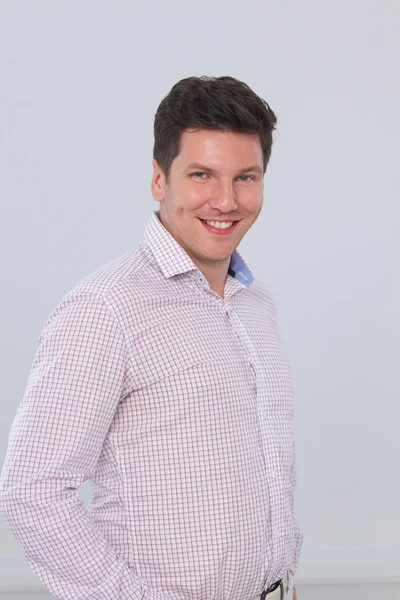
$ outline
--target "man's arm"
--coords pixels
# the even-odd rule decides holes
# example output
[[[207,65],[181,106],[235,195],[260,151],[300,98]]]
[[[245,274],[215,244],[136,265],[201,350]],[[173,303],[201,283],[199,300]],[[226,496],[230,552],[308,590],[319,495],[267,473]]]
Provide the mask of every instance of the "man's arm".
[[[291,468],[290,473],[291,492],[290,497],[290,508],[295,529],[294,534],[294,548],[292,556],[292,562],[288,567],[291,587],[293,586],[303,543],[304,536],[295,517],[294,510],[294,497],[297,479],[296,456],[295,446],[293,440],[293,451]],[[280,340],[279,324],[278,321],[278,312],[275,300],[269,288],[266,288],[269,297],[269,301],[272,308],[273,320]],[[294,591],[293,600],[296,600],[296,591],[294,587]]]
[[[297,570],[298,565],[304,537],[301,531],[298,523],[294,515],[294,495],[296,484],[296,457],[295,448],[293,448],[293,459],[291,473],[292,492],[290,500],[290,506],[293,517],[293,521],[295,525],[295,545],[293,555],[293,559],[292,563],[289,567],[290,574],[293,584],[295,574]]]
[[[53,313],[40,337],[36,356],[32,365],[24,397],[18,409],[10,431],[8,449],[0,479],[0,510],[21,547],[28,565],[45,586],[58,598],[73,600],[93,598],[112,600],[142,600],[143,593],[140,581],[94,526],[77,492],[82,483],[91,478],[120,398],[125,379],[126,348],[123,336],[114,317],[102,299],[87,294],[63,302]]]

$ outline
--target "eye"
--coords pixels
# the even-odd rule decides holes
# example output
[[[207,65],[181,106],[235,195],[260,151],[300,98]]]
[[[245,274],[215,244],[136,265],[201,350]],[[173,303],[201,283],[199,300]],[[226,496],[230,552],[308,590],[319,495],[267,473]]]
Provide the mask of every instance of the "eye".
[[[197,176],[208,175],[204,172],[195,172],[191,174],[191,176],[195,176],[195,178],[203,179],[203,177],[199,177]],[[239,179],[244,178],[248,178],[244,180],[246,182],[250,180],[255,180],[255,177],[253,176],[247,175],[243,175],[238,178]]]
[[[238,178],[242,177],[246,177],[250,179],[250,180],[254,180],[255,179],[254,176],[244,175],[243,175]],[[248,181],[248,180],[249,179],[245,180]]]

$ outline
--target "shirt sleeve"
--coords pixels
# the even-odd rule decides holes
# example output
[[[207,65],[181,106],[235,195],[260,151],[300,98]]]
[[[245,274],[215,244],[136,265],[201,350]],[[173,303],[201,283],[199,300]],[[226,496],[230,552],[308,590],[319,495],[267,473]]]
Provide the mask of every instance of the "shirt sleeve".
[[[289,566],[289,570],[291,574],[293,581],[297,569],[302,548],[304,536],[300,528],[297,520],[294,513],[294,494],[296,483],[296,470],[295,449],[293,449],[293,460],[291,473],[292,491],[290,501],[291,509],[293,517],[293,521],[295,529],[294,534],[294,538],[295,542],[292,562]]]
[[[290,502],[290,508],[293,520],[294,528],[294,547],[292,550],[292,558],[288,567],[290,579],[290,584],[293,585],[295,576],[298,566],[304,538],[304,535],[301,530],[298,522],[295,516],[294,503],[294,499],[297,477],[296,458],[296,454],[294,442],[293,443],[293,459],[290,474],[291,489]],[[275,325],[279,334],[279,322],[277,306],[275,301],[268,287],[269,299],[272,309]]]
[[[66,600],[94,599],[98,600],[143,599],[143,586],[130,567],[120,558],[91,520],[77,492],[81,484],[92,476],[124,387],[126,368],[126,344],[118,323],[105,301],[91,293],[64,300],[49,318],[39,339],[37,352],[31,368],[24,396],[19,406],[10,430],[8,448],[0,479],[0,510],[22,550],[29,567],[42,583],[58,598]]]

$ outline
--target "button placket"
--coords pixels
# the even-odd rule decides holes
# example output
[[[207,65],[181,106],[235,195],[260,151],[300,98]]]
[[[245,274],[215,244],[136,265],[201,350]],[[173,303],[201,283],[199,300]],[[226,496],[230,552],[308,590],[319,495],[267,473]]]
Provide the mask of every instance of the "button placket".
[[[261,437],[262,441],[264,458],[266,468],[267,484],[269,488],[271,497],[280,495],[280,468],[278,462],[278,447],[273,429],[269,420],[261,411],[259,402],[257,402],[257,382],[256,384],[256,403],[258,419],[262,425],[266,435]],[[246,357],[255,370],[256,382],[259,376],[261,366],[255,350],[245,330],[236,314],[227,308],[226,313],[232,324],[233,329],[238,336],[246,353]],[[274,503],[270,502],[273,539],[277,541],[281,535],[281,508],[279,505],[274,511]]]

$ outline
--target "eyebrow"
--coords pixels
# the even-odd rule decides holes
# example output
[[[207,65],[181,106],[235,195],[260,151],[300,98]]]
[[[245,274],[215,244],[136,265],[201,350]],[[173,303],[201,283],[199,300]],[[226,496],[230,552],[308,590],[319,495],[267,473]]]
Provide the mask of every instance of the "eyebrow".
[[[220,172],[212,168],[207,166],[200,163],[195,162],[188,165],[185,170],[194,169],[198,169],[200,170],[209,172],[215,175],[219,175],[221,173]],[[252,165],[254,166],[246,167],[244,168],[239,171],[240,174],[245,173],[252,171],[257,173],[262,174],[262,171],[259,165]]]

